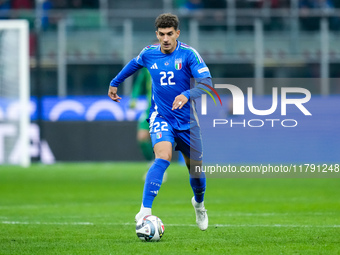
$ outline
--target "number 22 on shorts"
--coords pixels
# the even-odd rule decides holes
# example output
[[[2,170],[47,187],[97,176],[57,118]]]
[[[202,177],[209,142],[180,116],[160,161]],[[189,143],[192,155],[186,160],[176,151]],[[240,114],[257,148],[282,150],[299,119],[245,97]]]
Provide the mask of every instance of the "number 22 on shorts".
[[[154,125],[153,132],[168,131],[168,123],[164,121],[160,122],[155,122]]]

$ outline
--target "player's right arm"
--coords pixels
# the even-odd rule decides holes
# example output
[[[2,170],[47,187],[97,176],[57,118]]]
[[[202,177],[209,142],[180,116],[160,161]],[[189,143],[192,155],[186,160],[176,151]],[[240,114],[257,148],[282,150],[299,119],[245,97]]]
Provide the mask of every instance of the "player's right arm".
[[[118,88],[116,87],[114,87],[110,86],[109,88],[108,95],[113,101],[120,102],[121,97],[118,96],[117,92]]]
[[[121,70],[115,78],[111,80],[110,85],[110,86],[117,87],[127,78],[133,74],[138,70],[142,68],[143,66],[138,63],[137,62],[136,58],[134,58]]]
[[[137,63],[137,62],[135,58],[134,58],[126,65],[110,83],[108,94],[108,95],[113,101],[120,102],[121,97],[119,97],[117,93],[118,87],[124,80],[130,76],[135,72],[141,68],[144,67]]]
[[[124,80],[133,74],[144,66],[142,58],[143,50],[138,56],[130,61],[118,74],[115,78],[111,80],[108,95],[111,99],[117,102],[121,102],[118,100],[122,99],[117,94],[118,87]]]

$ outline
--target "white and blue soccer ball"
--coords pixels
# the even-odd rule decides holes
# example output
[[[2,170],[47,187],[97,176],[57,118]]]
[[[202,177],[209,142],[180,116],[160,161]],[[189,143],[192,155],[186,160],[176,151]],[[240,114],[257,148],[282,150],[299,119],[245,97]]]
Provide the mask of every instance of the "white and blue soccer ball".
[[[136,225],[136,233],[139,239],[143,241],[159,241],[163,235],[164,233],[164,225],[161,220],[161,219],[156,216],[152,215],[148,215],[139,220]]]

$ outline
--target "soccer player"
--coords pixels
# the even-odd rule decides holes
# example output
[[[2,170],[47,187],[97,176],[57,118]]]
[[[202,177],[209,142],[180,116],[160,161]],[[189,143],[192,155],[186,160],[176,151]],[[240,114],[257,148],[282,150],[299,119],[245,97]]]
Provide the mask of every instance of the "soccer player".
[[[148,171],[145,182],[141,208],[134,219],[137,221],[147,215],[152,215],[151,210],[154,199],[157,195],[162,183],[162,178],[171,161],[173,148],[176,143],[175,150],[179,150],[183,154],[189,173],[189,179],[194,195],[191,201],[196,213],[196,223],[201,230],[206,230],[208,226],[208,218],[204,204],[204,195],[206,187],[205,173],[196,170],[202,165],[203,152],[201,133],[196,112],[195,101],[211,84],[211,76],[208,68],[201,57],[195,49],[177,40],[180,34],[178,16],[168,13],[158,15],[155,21],[156,33],[159,43],[145,47],[136,58],[132,59],[110,83],[108,94],[113,101],[120,102],[121,97],[117,94],[118,85],[140,68],[145,67],[149,70],[152,80],[152,99],[149,118],[149,125],[151,138],[155,155],[155,161]]]

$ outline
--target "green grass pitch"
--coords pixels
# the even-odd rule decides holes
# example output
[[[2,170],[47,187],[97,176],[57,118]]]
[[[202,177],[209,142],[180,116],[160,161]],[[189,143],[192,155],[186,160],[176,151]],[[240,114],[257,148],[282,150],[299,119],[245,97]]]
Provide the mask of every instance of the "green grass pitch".
[[[154,243],[140,242],[135,233],[134,215],[138,212],[141,203],[143,184],[142,176],[147,170],[147,163],[81,163],[46,165],[35,164],[28,169],[11,166],[0,166],[0,254],[340,254],[340,179],[304,179],[272,178],[208,179],[205,204],[209,214],[209,227],[207,231],[201,231],[196,227],[194,212],[190,202],[192,195],[187,172],[183,166],[173,163],[168,169],[168,180],[163,185],[154,203],[153,213],[162,219],[165,226],[165,233],[160,242]]]

